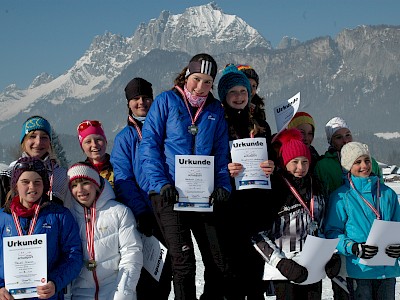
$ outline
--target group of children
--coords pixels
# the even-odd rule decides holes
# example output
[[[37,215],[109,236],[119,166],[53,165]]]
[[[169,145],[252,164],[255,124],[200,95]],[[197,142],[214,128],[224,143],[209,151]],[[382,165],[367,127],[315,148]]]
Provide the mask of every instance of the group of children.
[[[315,125],[311,116],[304,112],[297,113],[284,131],[272,139],[270,127],[266,121],[263,100],[256,92],[260,79],[252,67],[244,65],[226,65],[218,84],[219,102],[211,92],[217,72],[217,64],[210,55],[202,53],[194,56],[177,77],[171,90],[163,92],[153,100],[152,84],[141,78],[133,78],[125,88],[128,111],[127,126],[116,136],[111,154],[106,153],[107,140],[100,121],[87,119],[77,126],[79,144],[88,159],[74,164],[67,170],[59,166],[52,152],[50,123],[40,116],[34,116],[24,122],[21,135],[22,156],[2,175],[0,226],[0,299],[13,299],[4,284],[3,237],[47,233],[47,283],[36,288],[40,299],[63,299],[64,295],[73,299],[168,299],[172,280],[175,299],[196,300],[196,264],[192,234],[197,241],[204,265],[204,288],[200,299],[262,299],[271,281],[277,299],[322,299],[322,281],[304,285],[309,271],[297,261],[308,236],[339,238],[337,251],[326,264],[325,271],[329,278],[335,278],[340,273],[346,272],[348,294],[332,280],[335,299],[394,299],[396,279],[399,275],[400,243],[388,245],[383,252],[397,260],[393,266],[365,266],[358,260],[372,258],[381,250],[375,245],[365,244],[374,219],[400,222],[400,209],[397,195],[382,182],[379,170],[366,145],[352,141],[352,134],[343,118],[335,117],[326,124],[326,134],[330,148],[321,158],[311,144],[315,133]],[[193,212],[174,210],[179,194],[175,186],[175,155],[205,155],[214,157],[214,188],[209,200],[214,212]],[[265,138],[269,159],[260,163],[259,169],[271,180],[271,189],[254,189],[236,190],[234,178],[244,171],[243,165],[231,160],[229,145],[234,139]],[[142,236],[153,236],[167,246],[168,254],[160,280],[156,282],[143,267]]]

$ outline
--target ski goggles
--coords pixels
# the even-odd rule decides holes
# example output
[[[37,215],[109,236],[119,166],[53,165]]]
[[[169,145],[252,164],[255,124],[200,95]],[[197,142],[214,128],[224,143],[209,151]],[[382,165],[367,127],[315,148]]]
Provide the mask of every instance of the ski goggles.
[[[94,120],[85,120],[80,123],[77,128],[77,131],[80,132],[90,127],[90,126],[97,127],[102,127],[102,125],[100,121]]]
[[[20,162],[15,164],[14,169],[15,170],[36,171],[37,172],[45,171],[46,169],[46,167],[42,161],[38,160],[35,161],[27,162]]]

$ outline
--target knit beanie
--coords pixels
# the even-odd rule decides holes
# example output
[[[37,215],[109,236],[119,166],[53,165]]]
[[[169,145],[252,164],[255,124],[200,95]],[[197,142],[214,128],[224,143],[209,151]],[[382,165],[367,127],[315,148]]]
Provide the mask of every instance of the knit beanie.
[[[347,171],[351,171],[350,170],[355,161],[360,157],[366,155],[370,158],[370,153],[367,145],[357,142],[349,142],[342,147],[341,152],[341,164],[343,168]]]
[[[328,122],[325,127],[325,130],[328,143],[331,144],[331,141],[332,137],[336,131],[342,129],[342,128],[346,128],[349,129],[349,128],[346,122],[342,118],[338,117],[335,117],[328,121]]]
[[[285,166],[293,159],[297,157],[303,156],[307,158],[311,163],[311,156],[310,152],[309,147],[302,142],[302,135],[300,131],[295,128],[291,128],[293,129],[288,129],[283,131],[278,135],[277,140],[281,143],[280,152],[281,156],[283,160],[283,166]]]
[[[250,66],[249,65],[245,65],[239,64],[240,65],[236,65],[236,66],[238,70],[243,72],[247,77],[249,79],[254,79],[256,82],[258,87],[259,83],[259,77],[255,70]]]
[[[249,80],[243,72],[239,71],[235,65],[230,64],[225,67],[222,73],[222,77],[220,79],[218,83],[218,90],[219,98],[221,102],[225,102],[228,91],[232,88],[236,86],[243,86],[247,88],[248,94],[249,104],[251,97],[251,88]]]
[[[78,125],[77,129],[79,142],[81,147],[82,147],[82,143],[85,138],[89,135],[93,134],[102,136],[105,140],[107,143],[107,140],[103,129],[100,121],[94,120],[84,120]]]
[[[144,95],[153,98],[153,95],[152,84],[144,79],[140,78],[136,77],[138,78],[133,78],[127,85],[125,88],[125,95],[128,102],[132,99],[141,95]]]
[[[185,74],[185,78],[187,78],[192,74],[196,73],[200,73],[208,75],[215,79],[217,72],[217,66],[215,61],[210,55],[203,53],[196,55],[192,57],[187,67],[186,73]]]
[[[25,136],[31,131],[40,130],[44,131],[49,137],[51,141],[51,127],[49,122],[44,118],[40,116],[32,116],[23,123],[22,128],[20,139],[20,143],[22,144]]]
[[[96,169],[92,166],[84,162],[78,162],[70,167],[68,170],[67,175],[68,175],[69,183],[70,188],[71,188],[71,184],[74,180],[79,179],[86,179],[90,181],[95,184],[99,189],[101,185],[101,181],[100,176]]]
[[[33,171],[39,174],[43,181],[44,188],[42,193],[45,194],[49,191],[50,187],[50,183],[48,173],[45,164],[40,159],[32,157],[26,157],[22,157],[17,161],[13,167],[11,178],[11,187],[13,190],[16,186],[19,178],[23,172],[28,171]]]
[[[288,129],[295,128],[300,125],[303,124],[309,124],[312,126],[313,130],[314,133],[315,131],[315,124],[313,118],[308,113],[304,112],[297,112],[293,117],[289,123],[287,127]]]

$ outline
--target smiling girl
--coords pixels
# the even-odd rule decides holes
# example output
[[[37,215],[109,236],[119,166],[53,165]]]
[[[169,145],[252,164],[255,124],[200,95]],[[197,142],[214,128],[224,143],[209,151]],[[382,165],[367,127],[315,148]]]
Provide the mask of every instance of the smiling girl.
[[[143,263],[142,242],[136,227],[136,221],[130,209],[124,205],[115,201],[115,195],[108,181],[104,180],[90,164],[85,161],[72,165],[68,171],[69,183],[72,194],[75,199],[71,211],[79,225],[84,257],[84,264],[78,277],[72,282],[72,299],[124,299],[136,300],[136,287]]]
[[[47,242],[47,283],[36,288],[40,299],[63,299],[63,289],[78,275],[81,268],[82,258],[81,241],[79,237],[79,229],[73,217],[68,209],[56,203],[58,201],[49,201],[48,192],[50,184],[45,164],[39,159],[31,157],[22,157],[14,164],[11,181],[12,190],[4,208],[0,212],[0,287],[0,299],[13,299],[4,287],[3,242],[4,237],[40,234],[46,234]]]

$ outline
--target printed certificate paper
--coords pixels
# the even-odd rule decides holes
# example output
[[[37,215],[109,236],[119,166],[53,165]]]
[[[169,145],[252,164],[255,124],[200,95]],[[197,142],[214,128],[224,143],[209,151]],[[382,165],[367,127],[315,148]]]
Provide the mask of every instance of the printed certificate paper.
[[[284,130],[290,122],[291,120],[298,110],[300,105],[300,92],[294,96],[281,104],[275,107],[274,108],[274,112],[277,130],[277,134],[275,136],[272,140],[272,143],[276,138],[280,132]]]
[[[167,249],[158,239],[153,236],[147,237],[143,235],[142,237],[143,245],[143,265],[146,270],[150,273],[152,277],[159,281],[166,258],[167,253]]]
[[[243,171],[239,175],[235,177],[235,184],[237,190],[257,188],[264,189],[271,189],[271,185],[270,178],[266,176],[260,167],[261,162],[268,160],[268,155],[266,143],[266,138],[247,138],[245,139],[240,139],[232,141],[231,152],[232,162],[239,163],[243,165]]]
[[[174,208],[175,210],[196,211],[213,211],[213,207],[209,203],[209,198],[214,188],[214,156],[192,155],[175,155],[175,186],[179,194],[179,201]]]
[[[34,297],[38,297],[36,286],[47,284],[47,245],[46,234],[39,234],[37,235],[30,235],[10,237],[3,238],[4,267],[5,287],[14,298],[15,299],[20,299]]]

